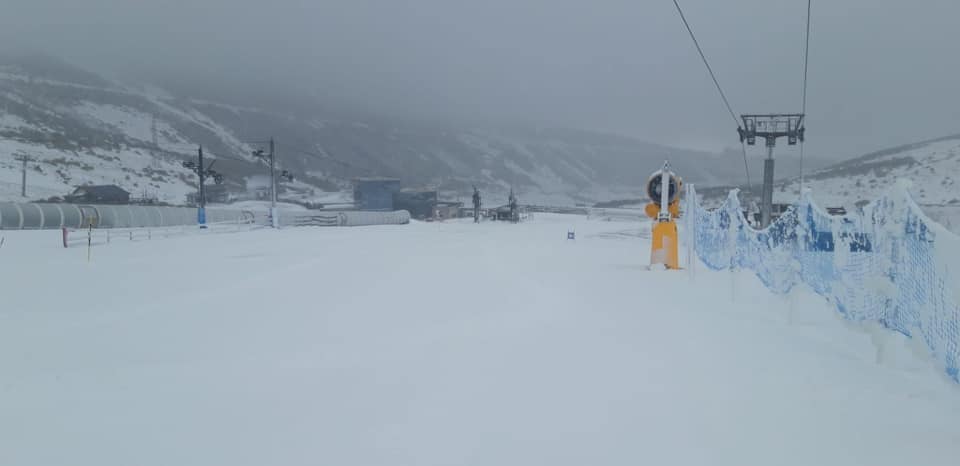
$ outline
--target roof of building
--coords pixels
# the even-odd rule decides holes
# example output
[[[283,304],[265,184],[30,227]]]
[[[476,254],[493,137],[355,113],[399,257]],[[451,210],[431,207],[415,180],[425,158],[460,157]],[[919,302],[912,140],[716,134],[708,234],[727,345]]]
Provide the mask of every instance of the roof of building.
[[[387,177],[359,177],[352,180],[354,183],[363,182],[400,182],[399,178]]]
[[[115,185],[89,185],[87,186],[80,186],[76,188],[74,192],[75,194],[84,193],[107,197],[116,196],[130,196],[129,192]]]
[[[399,191],[404,194],[427,194],[433,196],[438,196],[441,194],[435,189],[428,189],[408,188],[404,188]]]

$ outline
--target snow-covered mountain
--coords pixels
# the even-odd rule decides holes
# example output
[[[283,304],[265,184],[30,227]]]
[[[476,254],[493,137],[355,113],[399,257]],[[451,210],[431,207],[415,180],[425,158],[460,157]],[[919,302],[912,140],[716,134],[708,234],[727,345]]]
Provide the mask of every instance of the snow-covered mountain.
[[[910,193],[927,215],[955,231],[960,232],[960,134],[890,148],[871,153],[811,172],[804,179],[805,188],[809,188],[819,204],[825,207],[844,207],[849,211],[855,210],[857,206],[879,198],[891,190],[898,180],[910,180]],[[800,179],[796,177],[781,180],[775,184],[774,202],[789,203],[797,200],[800,192]],[[698,189],[708,203],[717,203],[725,196],[729,188],[714,187],[709,189]],[[754,186],[754,192],[759,193],[759,186]]]
[[[245,178],[265,172],[262,163],[250,156],[255,147],[249,141],[276,137],[279,165],[295,174],[297,181],[287,186],[287,196],[305,199],[328,199],[323,193],[348,190],[350,178],[370,175],[399,177],[408,186],[433,185],[450,194],[464,194],[475,184],[490,193],[504,193],[515,186],[524,201],[565,204],[637,196],[647,176],[667,158],[688,179],[704,184],[737,182],[742,172],[732,154],[710,154],[651,144],[625,137],[572,130],[522,127],[494,128],[441,123],[334,110],[306,96],[293,103],[273,103],[264,100],[211,98],[191,93],[166,91],[152,85],[120,84],[49,57],[33,56],[0,57],[0,199],[19,199],[21,163],[17,156],[28,155],[28,199],[63,195],[82,183],[115,183],[138,196],[146,194],[171,203],[183,203],[186,194],[195,190],[195,176],[180,164],[194,157],[200,144],[232,191],[242,192]]]
[[[872,153],[813,172],[804,178],[806,187],[810,188],[821,202],[839,205],[850,206],[875,199],[890,189],[898,179],[907,179],[912,181],[911,193],[919,204],[934,206],[960,205],[960,134],[897,147]],[[780,182],[774,196],[777,201],[786,201],[797,196],[800,188],[800,180],[795,178]]]

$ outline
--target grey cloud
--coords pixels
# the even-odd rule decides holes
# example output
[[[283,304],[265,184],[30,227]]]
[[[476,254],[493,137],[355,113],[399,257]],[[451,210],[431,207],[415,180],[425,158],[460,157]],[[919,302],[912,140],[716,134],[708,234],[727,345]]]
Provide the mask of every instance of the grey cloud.
[[[270,2],[207,0],[153,2],[118,0],[6,0],[0,20],[0,40],[9,47],[37,48],[95,70],[121,76],[126,74],[264,89],[308,91],[392,113],[431,117],[534,122],[616,132],[660,143],[719,150],[736,144],[734,128],[669,0],[484,0],[277,0]],[[960,3],[944,0],[905,2],[889,0],[820,0],[813,3],[808,123],[809,153],[829,157],[851,156],[871,149],[957,132],[960,122],[954,82],[960,68],[954,19],[960,16]],[[799,110],[805,0],[683,0],[683,6],[737,112],[795,111]]]

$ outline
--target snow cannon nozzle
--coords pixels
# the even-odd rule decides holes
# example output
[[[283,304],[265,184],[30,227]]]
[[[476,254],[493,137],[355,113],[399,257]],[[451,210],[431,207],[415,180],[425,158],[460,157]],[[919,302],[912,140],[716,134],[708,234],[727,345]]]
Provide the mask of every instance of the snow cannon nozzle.
[[[661,169],[652,173],[648,179],[646,187],[647,195],[651,202],[658,204],[661,202],[661,195],[663,180],[663,174],[667,173],[669,182],[668,193],[668,203],[671,203],[678,199],[679,193],[682,187],[682,179],[672,172],[668,170]]]

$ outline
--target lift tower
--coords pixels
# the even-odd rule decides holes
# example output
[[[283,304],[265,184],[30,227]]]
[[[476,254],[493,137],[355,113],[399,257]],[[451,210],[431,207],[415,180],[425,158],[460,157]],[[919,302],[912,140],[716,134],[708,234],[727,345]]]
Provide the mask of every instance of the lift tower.
[[[764,162],[763,183],[761,198],[761,228],[765,228],[770,224],[772,215],[774,170],[774,162],[773,153],[777,138],[788,137],[788,145],[796,145],[798,141],[803,142],[805,130],[803,124],[804,114],[799,114],[747,114],[741,115],[743,126],[738,131],[741,143],[745,142],[749,145],[755,145],[757,137],[765,139],[767,150],[767,157]]]

